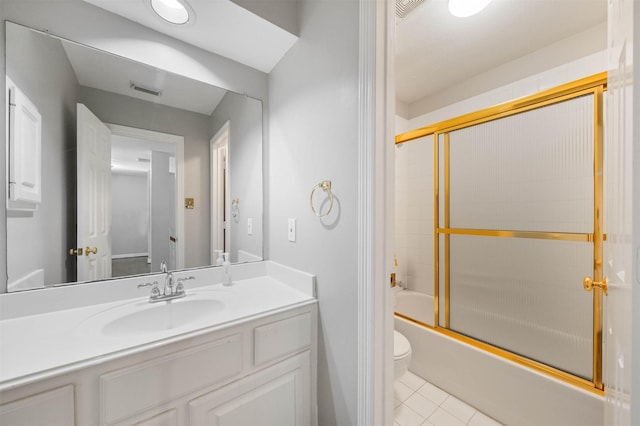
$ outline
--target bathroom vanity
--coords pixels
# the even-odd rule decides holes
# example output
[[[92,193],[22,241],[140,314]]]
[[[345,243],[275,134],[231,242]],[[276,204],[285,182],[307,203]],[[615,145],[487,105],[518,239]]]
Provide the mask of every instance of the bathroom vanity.
[[[317,307],[314,277],[271,262],[259,262],[245,265],[233,265],[234,284],[222,287],[220,268],[206,268],[175,273],[175,277],[184,279],[187,296],[170,302],[149,303],[145,280],[164,280],[163,275],[93,283],[97,304],[73,307],[73,291],[91,291],[77,286],[43,290],[0,300],[3,318],[0,322],[0,425],[96,425],[129,424],[152,425],[316,425],[316,353]],[[37,308],[48,303],[55,305],[45,311]],[[15,304],[26,304],[22,316]],[[114,297],[120,291],[126,298]]]

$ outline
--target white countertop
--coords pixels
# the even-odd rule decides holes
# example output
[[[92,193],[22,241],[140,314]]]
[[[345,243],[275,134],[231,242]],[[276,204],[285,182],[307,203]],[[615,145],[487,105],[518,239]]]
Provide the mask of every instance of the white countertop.
[[[147,333],[120,333],[113,335],[106,335],[101,331],[109,320],[156,305],[167,303],[148,304],[148,287],[146,296],[14,317],[0,321],[0,391],[8,389],[78,369],[111,359],[224,328],[248,319],[315,302],[313,291],[307,291],[315,282],[312,276],[302,273],[303,286],[291,285],[291,281],[296,281],[295,271],[276,264],[267,268],[279,279],[266,275],[238,280],[228,287],[219,284],[191,287],[185,282],[187,296],[168,303],[181,303],[204,297],[222,302],[224,308],[209,312],[186,324]]]

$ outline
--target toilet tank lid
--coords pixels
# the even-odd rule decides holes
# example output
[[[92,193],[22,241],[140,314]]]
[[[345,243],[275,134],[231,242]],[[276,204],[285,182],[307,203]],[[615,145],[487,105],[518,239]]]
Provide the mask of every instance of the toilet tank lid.
[[[400,357],[407,354],[411,349],[410,343],[406,337],[394,329],[394,358]]]

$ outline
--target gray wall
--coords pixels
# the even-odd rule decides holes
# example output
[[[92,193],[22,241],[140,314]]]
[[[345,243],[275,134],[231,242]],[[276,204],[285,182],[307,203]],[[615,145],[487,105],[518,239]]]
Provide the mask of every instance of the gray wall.
[[[358,72],[358,36],[359,6],[356,0],[330,1],[301,0],[299,4],[300,20],[300,39],[269,75],[269,88],[268,205],[268,246],[270,259],[316,275],[320,314],[318,368],[318,409],[320,425],[355,425],[357,421],[357,264]],[[332,213],[324,220],[314,216],[309,205],[309,195],[315,185],[325,179],[331,180],[336,200]],[[297,243],[287,241],[287,218],[297,218]]]
[[[285,30],[295,35],[299,35],[298,8],[298,0],[232,0],[233,2]]]
[[[237,223],[232,217],[229,222],[229,229],[231,237],[230,262],[236,262],[238,249],[262,257],[263,241],[262,233],[263,229],[262,219],[263,207],[262,132],[262,103],[257,100],[234,93],[228,92],[218,105],[212,115],[212,137],[228,120],[230,124],[229,133],[229,173],[230,199],[239,198],[239,213]],[[253,235],[247,235],[247,218],[253,218]]]
[[[112,256],[142,253],[148,253],[149,208],[147,174],[112,173],[112,227],[111,231],[112,251]]]
[[[6,73],[34,104],[38,109],[42,117],[42,201],[34,213],[8,212],[7,226],[8,264],[9,282],[19,278],[36,269],[44,269],[45,284],[68,282],[67,267],[72,279],[75,277],[75,259],[68,255],[68,249],[75,246],[75,198],[67,195],[75,193],[76,97],[78,90],[78,82],[59,41],[32,32],[16,26],[7,26],[7,36],[10,41],[7,51]]]
[[[190,267],[210,265],[210,218],[209,148],[210,116],[155,104],[148,102],[91,88],[81,87],[79,101],[84,104],[99,118],[104,122],[183,136],[185,141],[184,146],[184,197],[195,197],[195,208],[185,210],[185,266]]]

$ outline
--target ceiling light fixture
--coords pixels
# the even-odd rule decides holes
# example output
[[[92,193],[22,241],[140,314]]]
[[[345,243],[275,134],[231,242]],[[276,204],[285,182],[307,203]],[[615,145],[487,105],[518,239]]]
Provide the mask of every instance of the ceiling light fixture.
[[[163,19],[168,22],[179,25],[185,24],[192,19],[192,12],[184,0],[150,0],[150,4],[154,12]]]
[[[478,13],[486,7],[492,0],[449,0],[448,5],[449,10],[452,15],[458,17],[468,17],[474,15]]]

